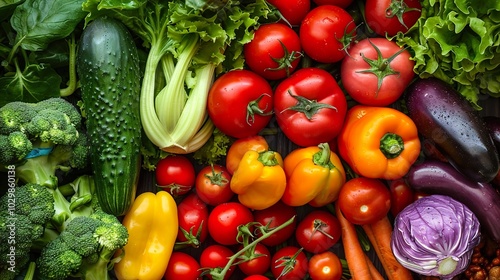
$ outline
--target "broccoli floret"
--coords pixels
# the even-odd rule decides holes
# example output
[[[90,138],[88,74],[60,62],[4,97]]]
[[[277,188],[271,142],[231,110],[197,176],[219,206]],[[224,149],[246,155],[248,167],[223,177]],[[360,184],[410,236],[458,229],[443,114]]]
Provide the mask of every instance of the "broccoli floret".
[[[79,109],[69,102],[62,98],[52,98],[35,103],[11,102],[0,108],[0,165],[4,166],[11,165],[16,165],[16,176],[25,183],[35,183],[54,188],[57,184],[57,171],[61,170],[66,172],[72,169],[81,169],[88,166],[88,157],[89,153],[88,140],[83,130],[82,119]]]
[[[67,225],[64,231],[60,234],[58,238],[50,243],[43,249],[39,259],[37,261],[37,266],[42,277],[49,279],[63,279],[69,276],[81,277],[83,279],[98,279],[103,280],[110,279],[108,272],[108,265],[111,263],[116,250],[123,248],[128,241],[128,233],[126,229],[115,216],[106,213],[101,210],[98,210],[89,216],[82,216],[73,218]]]

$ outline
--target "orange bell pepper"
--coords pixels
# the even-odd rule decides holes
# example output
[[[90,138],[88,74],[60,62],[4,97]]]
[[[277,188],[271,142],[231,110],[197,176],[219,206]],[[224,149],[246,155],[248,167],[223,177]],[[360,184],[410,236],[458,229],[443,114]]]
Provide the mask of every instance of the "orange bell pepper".
[[[140,194],[136,199],[130,209],[125,216],[122,223],[127,229],[129,233],[129,240],[122,252],[116,252],[118,254],[124,253],[122,259],[114,265],[114,270],[117,278],[121,280],[144,279],[162,279],[170,259],[178,233],[178,225],[177,206],[175,201],[171,195],[165,191],[160,191],[156,193],[148,192]]]
[[[361,105],[356,105],[349,110],[347,114],[344,126],[338,137],[338,145],[339,153],[355,173],[365,177],[391,180],[395,180],[403,177],[408,171],[411,166],[419,157],[421,145],[419,138],[417,129],[413,121],[405,114],[395,109],[386,107],[376,107]]]
[[[249,150],[253,150],[259,152],[270,150],[268,144],[265,138],[259,135],[254,136],[243,138],[238,139],[230,146],[226,156],[226,168],[230,174],[233,174],[237,168],[240,161],[245,153]]]
[[[315,207],[321,207],[337,200],[341,188],[346,180],[346,175],[340,159],[337,154],[333,153],[327,143],[323,143],[319,145],[296,149],[287,155],[284,160],[284,168],[287,179],[287,185],[282,200],[286,204],[292,206],[301,206],[308,203]]]
[[[250,150],[245,153],[231,179],[230,184],[231,190],[238,195],[239,202],[251,209],[260,210],[270,207],[280,200],[285,190],[286,184],[286,177],[282,166],[283,162],[281,155],[273,151],[266,151],[260,152]]]

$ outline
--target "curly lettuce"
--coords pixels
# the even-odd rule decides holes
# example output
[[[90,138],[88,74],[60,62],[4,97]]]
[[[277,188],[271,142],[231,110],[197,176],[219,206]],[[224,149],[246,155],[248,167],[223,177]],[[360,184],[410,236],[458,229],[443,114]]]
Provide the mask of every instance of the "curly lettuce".
[[[422,0],[422,15],[418,22],[405,34],[401,33],[395,36],[395,40],[401,45],[407,45],[414,53],[413,58],[416,62],[414,70],[421,78],[436,77],[452,85],[459,93],[467,98],[479,110],[478,101],[482,95],[500,97],[500,35],[500,1],[494,0],[477,1],[473,0]]]

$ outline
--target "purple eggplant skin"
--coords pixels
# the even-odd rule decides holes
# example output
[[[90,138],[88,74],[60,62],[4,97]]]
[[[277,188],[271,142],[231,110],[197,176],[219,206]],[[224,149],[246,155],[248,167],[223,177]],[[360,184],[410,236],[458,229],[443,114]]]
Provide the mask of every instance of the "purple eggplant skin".
[[[490,182],[498,173],[500,166],[498,153],[484,122],[478,111],[474,109],[470,103],[448,84],[436,78],[417,79],[408,88],[405,97],[408,114],[415,124],[421,136],[432,142],[455,168],[476,182]]]
[[[433,159],[414,164],[406,175],[406,180],[413,190],[429,194],[440,194],[449,196],[467,206],[476,216],[480,222],[483,229],[493,240],[500,244],[500,194],[488,183],[476,182],[465,176],[448,163]]]
[[[500,151],[500,117],[496,116],[486,116],[482,118],[485,122],[490,135],[497,149],[497,151]]]

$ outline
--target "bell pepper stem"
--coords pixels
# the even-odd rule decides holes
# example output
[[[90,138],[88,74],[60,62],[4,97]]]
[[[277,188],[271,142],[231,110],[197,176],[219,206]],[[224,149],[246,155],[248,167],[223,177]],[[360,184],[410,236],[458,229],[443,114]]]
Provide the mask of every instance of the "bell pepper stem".
[[[380,140],[380,149],[383,154],[389,159],[395,158],[399,156],[402,152],[404,149],[404,142],[401,136],[398,135],[393,133],[386,133]]]

